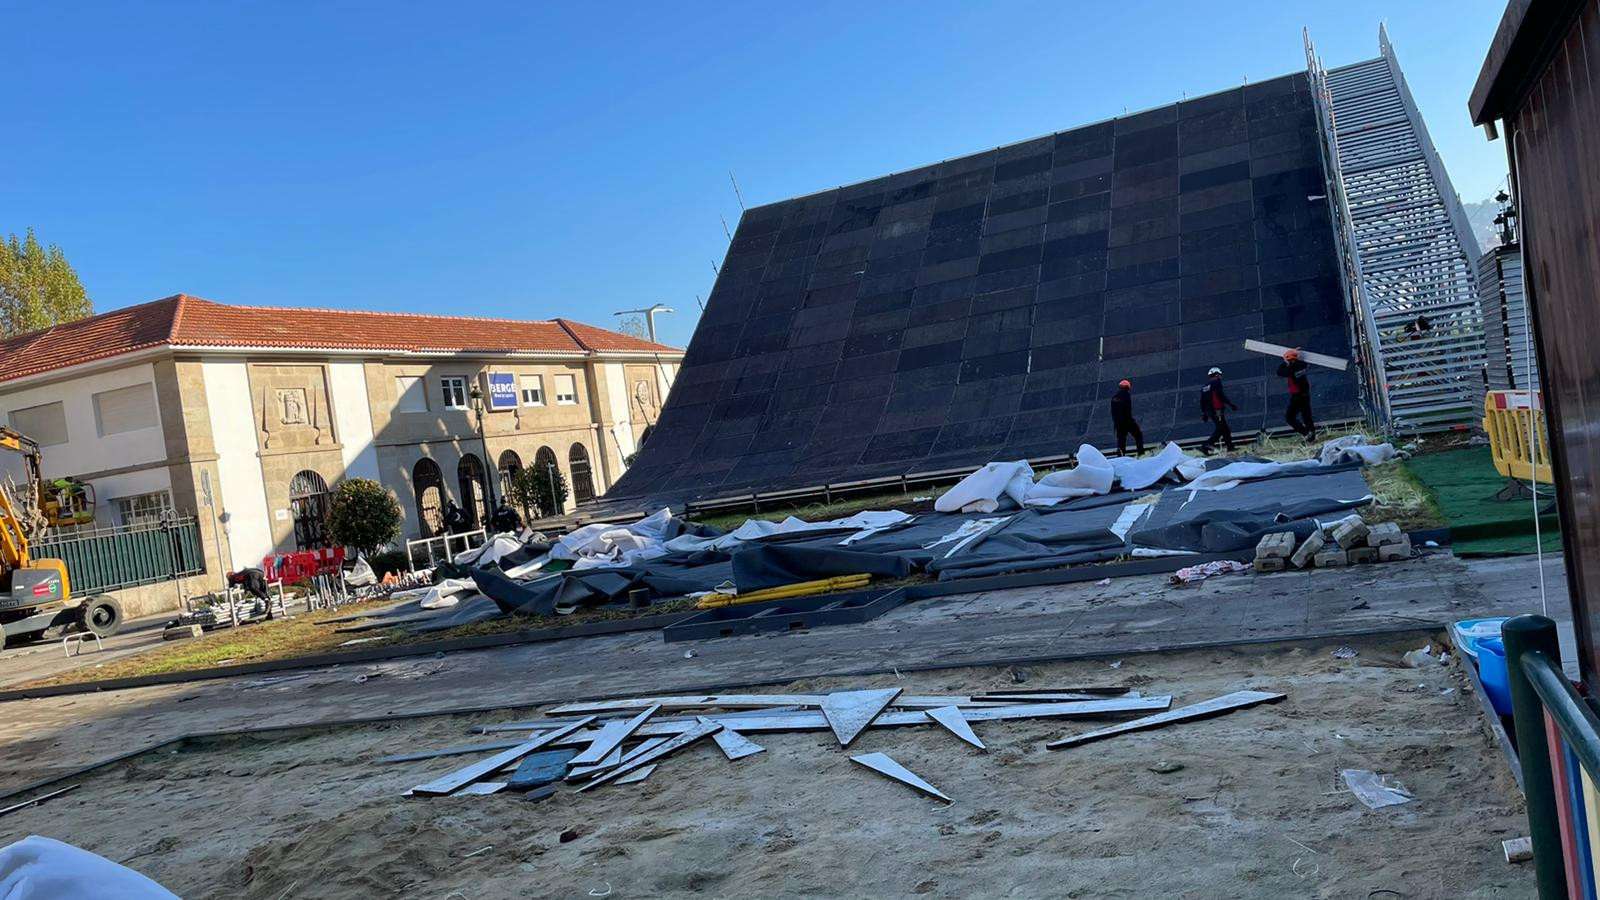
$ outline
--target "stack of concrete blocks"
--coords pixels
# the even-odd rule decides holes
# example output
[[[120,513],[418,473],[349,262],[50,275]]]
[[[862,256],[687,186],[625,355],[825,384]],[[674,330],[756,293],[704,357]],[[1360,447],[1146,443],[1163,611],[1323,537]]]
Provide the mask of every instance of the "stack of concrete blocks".
[[[1397,523],[1390,522],[1371,527],[1366,537],[1367,546],[1375,550],[1379,561],[1393,561],[1410,559],[1412,547],[1410,537],[1402,532]]]
[[[1283,532],[1265,535],[1257,544],[1254,567],[1257,572],[1275,572],[1285,570],[1295,550],[1296,539],[1292,532]]]
[[[1257,544],[1254,567],[1257,572],[1279,572],[1291,566],[1297,568],[1325,568],[1384,561],[1404,560],[1411,556],[1411,541],[1394,522],[1368,526],[1359,515],[1354,514],[1320,527],[1296,547],[1296,536],[1291,532],[1272,533],[1263,537]]]

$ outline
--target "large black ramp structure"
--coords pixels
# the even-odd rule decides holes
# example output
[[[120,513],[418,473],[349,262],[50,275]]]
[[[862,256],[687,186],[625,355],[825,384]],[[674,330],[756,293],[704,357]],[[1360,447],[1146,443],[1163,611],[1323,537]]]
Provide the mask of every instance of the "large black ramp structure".
[[[1327,202],[1322,151],[1306,75],[1295,74],[829,191],[750,209],[743,216],[652,438],[606,501],[678,503],[1072,453],[1080,442],[1113,443],[1107,404],[1120,379],[1130,379],[1147,444],[1206,435],[1197,393],[1212,365],[1224,370],[1236,431],[1281,426],[1286,388],[1274,373],[1279,360],[1241,348],[1252,337],[1347,358],[1351,347]],[[1311,373],[1318,414],[1326,420],[1359,416],[1354,369]]]

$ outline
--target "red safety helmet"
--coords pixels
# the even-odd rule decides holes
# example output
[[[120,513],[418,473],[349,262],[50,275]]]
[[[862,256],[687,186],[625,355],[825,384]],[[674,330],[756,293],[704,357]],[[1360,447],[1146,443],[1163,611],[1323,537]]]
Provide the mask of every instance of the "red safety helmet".
[[[1287,361],[1292,361],[1299,358],[1299,351],[1295,349],[1289,349],[1283,354],[1283,358]]]
[[[1131,388],[1131,382],[1125,379],[1119,382],[1119,387],[1125,389]]]

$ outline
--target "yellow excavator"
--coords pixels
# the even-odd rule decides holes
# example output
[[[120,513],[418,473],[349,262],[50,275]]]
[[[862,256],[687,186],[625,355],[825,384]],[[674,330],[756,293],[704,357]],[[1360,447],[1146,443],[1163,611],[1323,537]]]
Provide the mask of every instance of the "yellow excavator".
[[[63,560],[32,557],[31,544],[49,528],[93,522],[93,489],[74,479],[45,480],[42,473],[40,450],[36,442],[9,428],[0,427],[0,448],[21,454],[25,469],[22,485],[0,484],[0,649],[11,639],[79,629],[103,637],[116,633],[122,622],[122,611],[114,599],[102,596],[90,596],[79,602],[73,599],[67,568]]]

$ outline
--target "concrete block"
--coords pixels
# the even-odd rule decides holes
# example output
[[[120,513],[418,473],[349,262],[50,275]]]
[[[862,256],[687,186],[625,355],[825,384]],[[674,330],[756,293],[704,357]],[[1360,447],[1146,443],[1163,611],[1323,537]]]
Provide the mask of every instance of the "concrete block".
[[[1378,548],[1368,547],[1353,547],[1347,551],[1351,565],[1377,562],[1378,557]]]
[[[203,627],[195,623],[195,625],[173,625],[166,628],[163,632],[163,640],[177,640],[203,637]]]
[[[1291,562],[1298,568],[1304,568],[1311,564],[1314,555],[1324,547],[1326,540],[1320,532],[1313,532],[1301,545],[1295,552],[1291,558]]]
[[[1381,545],[1377,548],[1379,560],[1384,562],[1410,559],[1412,547],[1409,537],[1404,537],[1400,543],[1389,543]]]
[[[1280,532],[1263,536],[1256,547],[1256,559],[1286,559],[1292,556],[1295,549],[1296,540],[1293,532]]]
[[[1334,547],[1329,547],[1316,553],[1313,558],[1316,567],[1321,568],[1342,567],[1349,564],[1348,554],[1345,550]]]
[[[1370,526],[1366,538],[1368,546],[1379,547],[1390,544],[1396,544],[1403,541],[1409,544],[1409,539],[1401,530],[1397,523],[1389,522]]]
[[[1255,571],[1262,573],[1278,572],[1283,571],[1287,568],[1288,561],[1281,557],[1258,557],[1254,562]]]
[[[1347,550],[1364,542],[1369,532],[1369,527],[1358,517],[1351,517],[1339,523],[1331,535],[1341,548]]]

